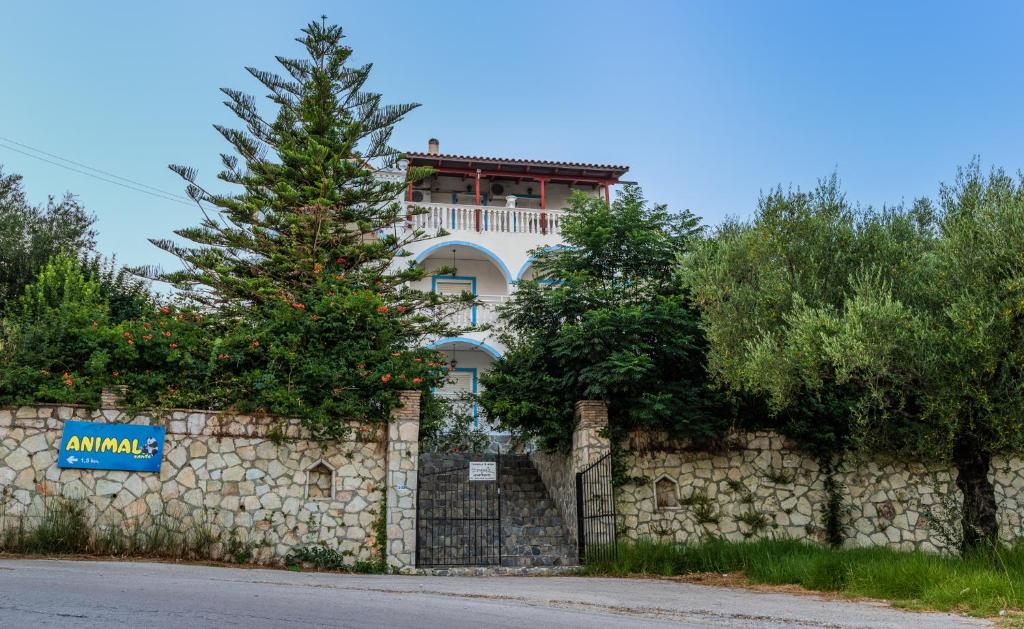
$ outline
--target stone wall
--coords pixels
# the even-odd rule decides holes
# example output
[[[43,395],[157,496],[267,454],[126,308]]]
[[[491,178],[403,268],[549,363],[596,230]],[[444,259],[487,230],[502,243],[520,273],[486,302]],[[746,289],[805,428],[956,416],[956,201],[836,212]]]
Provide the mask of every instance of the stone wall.
[[[567,532],[573,543],[578,543],[577,529],[575,475],[576,471],[572,458],[561,454],[554,453],[532,452],[530,457],[544,484],[549,496],[561,515]]]
[[[392,416],[388,429],[387,478],[387,512],[386,519],[388,567],[397,571],[406,571],[415,568],[417,512],[416,494],[418,485],[420,403],[420,391],[403,391],[401,395],[401,405]]]
[[[388,542],[397,556],[388,560],[397,569],[407,564],[415,537],[415,476],[418,435],[419,396],[403,394],[404,407],[397,410],[391,425],[391,440],[381,431],[355,426],[344,441],[314,442],[296,420],[196,411],[173,411],[161,416],[131,415],[117,409],[89,410],[73,406],[46,406],[0,409],[0,526],[40,516],[48,496],[60,496],[87,501],[91,519],[99,528],[124,527],[161,517],[173,519],[182,531],[203,524],[221,541],[232,535],[259,562],[280,562],[296,545],[321,544],[346,554],[354,561],[376,554],[376,530],[386,483],[391,480],[397,488],[388,492]],[[55,464],[65,419],[100,422],[163,425],[167,430],[160,473],[70,469],[61,469]]]
[[[814,459],[795,448],[788,439],[766,432],[734,434],[720,452],[695,451],[686,443],[668,441],[649,434],[633,434],[617,456],[627,481],[615,489],[619,540],[654,539],[679,542],[695,542],[712,535],[735,541],[763,537],[781,537],[824,542],[823,507],[826,501],[825,476]],[[958,532],[961,495],[955,484],[955,469],[884,457],[869,460],[851,458],[836,473],[842,501],[842,522],[849,546],[884,546],[901,549],[946,551]],[[550,495],[576,538],[575,474],[611,450],[602,430],[607,424],[607,408],[599,402],[581,401],[576,406],[576,426],[569,454],[534,452],[531,456]],[[999,508],[1000,535],[1008,544],[1024,538],[1024,459],[995,459],[990,475]]]
[[[607,427],[608,416],[606,404],[602,401],[583,400],[576,402],[574,414],[574,431],[569,455],[554,453],[533,452],[531,458],[541,477],[549,495],[559,511],[570,538],[574,543],[578,543],[577,516],[576,475],[610,452],[610,443],[604,432]]]
[[[797,450],[784,438],[766,432],[735,435],[726,451],[715,453],[688,450],[685,444],[651,446],[634,437],[624,457],[629,481],[617,489],[617,510],[620,534],[627,539],[653,538],[679,542],[696,541],[709,534],[733,540],[770,536],[823,541],[822,506],[825,502],[824,476],[814,460]],[[850,546],[887,546],[900,549],[945,550],[948,544],[933,518],[955,524],[960,495],[955,485],[956,472],[948,468],[929,468],[917,462],[879,458],[875,460],[850,460],[836,475],[842,486],[843,522]],[[1019,507],[1024,505],[1024,465],[1018,460],[996,462],[991,476],[996,488],[1002,536],[1009,542],[1022,536]]]

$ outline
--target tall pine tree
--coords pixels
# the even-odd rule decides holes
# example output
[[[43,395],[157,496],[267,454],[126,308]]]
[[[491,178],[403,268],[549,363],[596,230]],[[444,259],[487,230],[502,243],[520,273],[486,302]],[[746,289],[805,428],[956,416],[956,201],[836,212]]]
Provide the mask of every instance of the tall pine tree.
[[[243,188],[238,194],[217,194],[199,185],[194,168],[171,166],[186,181],[188,195],[205,210],[201,225],[174,232],[193,244],[154,239],[153,244],[177,256],[185,265],[180,271],[158,275],[215,314],[224,329],[215,354],[225,390],[238,392],[227,404],[241,410],[273,412],[301,417],[320,436],[337,436],[350,420],[384,421],[397,401],[397,389],[436,387],[445,372],[436,353],[417,348],[426,337],[449,334],[443,311],[454,307],[433,294],[410,289],[408,283],[423,277],[423,270],[412,263],[399,264],[408,245],[429,235],[399,228],[406,215],[399,199],[407,183],[377,176],[380,169],[394,165],[400,154],[388,144],[395,124],[417,105],[383,105],[381,95],[364,90],[372,66],[347,66],[352,50],[343,44],[342,27],[313,21],[298,39],[309,58],[276,58],[286,75],[246,68],[268,91],[277,113],[271,121],[261,113],[253,96],[225,88],[226,104],[242,122],[244,129],[214,126],[235,151],[222,157],[221,181]],[[430,173],[414,168],[408,176],[415,180]]]

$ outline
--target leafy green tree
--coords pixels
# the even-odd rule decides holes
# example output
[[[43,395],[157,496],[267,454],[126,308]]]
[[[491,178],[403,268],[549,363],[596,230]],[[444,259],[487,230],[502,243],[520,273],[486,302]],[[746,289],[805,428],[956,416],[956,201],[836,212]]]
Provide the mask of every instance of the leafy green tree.
[[[922,339],[915,335],[914,314],[906,305],[927,299],[928,266],[920,264],[935,246],[934,214],[925,203],[906,211],[899,209],[876,211],[851,205],[842,193],[835,175],[808,192],[776,190],[762,197],[751,222],[728,221],[714,238],[707,241],[686,271],[701,309],[702,323],[709,342],[709,368],[716,380],[734,392],[765,397],[773,417],[769,425],[794,439],[819,459],[830,478],[845,453],[851,450],[865,420],[881,412],[887,419],[878,426],[877,440],[891,450],[911,444],[921,426],[921,400],[912,387],[884,387],[884,383],[913,382],[921,378],[911,358]],[[839,544],[843,535],[840,513],[826,510],[824,519],[829,540]]]
[[[5,174],[0,166],[0,312],[16,302],[26,286],[35,281],[37,275],[54,255],[63,252],[77,255],[91,249],[95,245],[94,217],[87,214],[75,197],[69,194],[58,201],[51,196],[43,207],[29,204],[24,192],[21,175]]]
[[[709,367],[716,379],[731,389],[766,396],[786,432],[801,439],[804,445],[825,456],[845,450],[852,432],[852,418],[863,398],[863,386],[847,350],[856,348],[823,345],[824,334],[840,325],[855,323],[876,332],[865,308],[868,294],[900,295],[916,302],[927,291],[923,282],[926,272],[918,263],[934,244],[934,215],[926,205],[917,205],[909,211],[894,209],[876,211],[851,205],[845,198],[834,175],[809,192],[775,190],[760,199],[758,209],[751,222],[729,221],[721,227],[715,238],[708,240],[688,267],[687,278],[701,307],[702,323],[710,342]]]
[[[935,286],[941,303],[932,344],[924,347],[923,368],[929,374],[928,413],[938,420],[940,443],[948,444],[950,457],[958,469],[957,487],[963,492],[963,540],[966,548],[994,544],[998,537],[995,494],[989,478],[993,456],[1024,451],[1024,181],[997,169],[984,177],[977,162],[960,171],[954,184],[940,189],[942,235],[936,261]]]
[[[218,194],[200,186],[193,168],[172,166],[188,183],[187,192],[208,213],[201,225],[175,232],[192,245],[154,239],[156,246],[179,257],[185,269],[159,276],[210,309],[208,313],[230,323],[215,355],[227,379],[227,390],[240,392],[233,401],[235,408],[270,411],[302,417],[319,435],[332,435],[345,428],[342,419],[385,420],[403,388],[427,388],[438,385],[445,374],[435,352],[415,348],[426,336],[450,332],[439,312],[446,306],[433,294],[410,289],[407,284],[424,276],[415,264],[399,264],[407,245],[427,235],[396,228],[407,216],[398,200],[407,184],[379,177],[377,169],[395,164],[398,154],[389,144],[393,126],[417,105],[383,105],[381,95],[364,90],[371,66],[347,66],[352,49],[342,44],[342,28],[317,21],[308,25],[299,39],[309,58],[277,58],[286,76],[254,69],[248,70],[267,90],[277,112],[272,119],[260,112],[253,97],[228,88],[226,105],[237,115],[245,129],[216,127],[235,152],[224,156],[220,181],[242,188],[237,194]],[[409,174],[414,180],[428,173],[416,168]]]
[[[466,392],[457,396],[447,396],[433,391],[421,397],[420,447],[422,453],[485,453],[491,444],[491,438],[478,422],[477,403],[476,396]]]
[[[81,260],[86,276],[96,281],[99,286],[100,296],[109,308],[111,318],[113,322],[120,322],[149,316],[156,306],[156,299],[151,292],[148,282],[134,274],[127,269],[118,265],[115,258],[105,258],[98,253],[91,256],[82,256]]]
[[[718,438],[730,424],[731,408],[722,395],[709,388],[704,361],[705,344],[693,303],[679,281],[676,270],[679,259],[687,257],[702,235],[698,219],[689,212],[670,213],[664,205],[648,205],[637,186],[627,186],[611,205],[580,192],[573,196],[561,226],[565,247],[535,251],[534,267],[540,279],[521,283],[501,314],[506,352],[482,378],[481,403],[490,417],[524,436],[538,437],[547,448],[567,448],[573,430],[572,411],[576,399],[601,399],[609,402],[609,428],[615,438],[632,429],[649,429],[700,440]]]
[[[59,402],[98,405],[102,388],[118,385],[128,386],[127,404],[138,407],[223,407],[228,393],[218,375],[215,347],[223,334],[216,321],[193,311],[157,304],[140,293],[132,311],[139,316],[122,320],[113,314],[108,287],[75,257],[62,253],[53,257],[24,291],[0,329],[0,405],[18,405],[42,402]]]
[[[99,284],[86,276],[79,261],[70,255],[59,254],[52,257],[16,302],[15,314],[5,320],[0,348],[0,401],[5,404],[29,404],[39,400],[66,402],[98,401],[103,381],[90,376],[106,373],[109,357],[107,342],[108,310],[101,296]]]
[[[871,448],[886,443],[884,426],[890,421],[886,402],[900,399],[908,388],[916,391],[921,399],[923,421],[918,427],[916,438],[908,443],[915,454],[953,463],[957,470],[957,485],[962,493],[961,526],[963,550],[994,546],[998,539],[997,503],[990,479],[993,457],[1018,454],[1024,450],[1024,225],[1024,182],[996,168],[986,177],[976,162],[959,171],[955,182],[940,188],[938,218],[939,235],[933,251],[917,265],[925,275],[922,294],[903,298],[888,314],[878,318],[880,327],[894,335],[887,343],[866,344],[867,330],[847,335],[845,342],[866,347],[864,364],[873,401],[881,401],[879,412],[867,416],[860,430]]]

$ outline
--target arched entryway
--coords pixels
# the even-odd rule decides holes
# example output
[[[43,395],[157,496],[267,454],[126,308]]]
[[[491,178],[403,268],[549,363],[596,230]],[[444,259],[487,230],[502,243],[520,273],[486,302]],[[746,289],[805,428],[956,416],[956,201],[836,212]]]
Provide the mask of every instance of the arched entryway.
[[[492,252],[476,244],[459,241],[447,241],[430,247],[419,254],[416,258],[428,275],[412,287],[423,290],[456,295],[468,292],[476,297],[476,303],[452,314],[452,323],[465,329],[493,323],[497,320],[497,306],[508,299],[512,277],[504,263]]]

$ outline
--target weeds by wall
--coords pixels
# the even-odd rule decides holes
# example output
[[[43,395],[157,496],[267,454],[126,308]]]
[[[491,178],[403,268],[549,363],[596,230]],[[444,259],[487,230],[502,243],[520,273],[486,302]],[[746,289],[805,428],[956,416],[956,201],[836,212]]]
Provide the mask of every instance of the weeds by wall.
[[[960,497],[953,468],[883,457],[847,457],[833,465],[822,466],[814,457],[795,448],[787,439],[770,433],[737,433],[725,449],[713,452],[688,448],[686,444],[643,440],[644,448],[628,448],[621,456],[626,465],[626,482],[616,489],[620,537],[634,541],[650,539],[667,542],[694,543],[714,536],[736,541],[763,537],[798,539],[833,545],[887,547],[905,550],[949,551],[958,548]],[[996,489],[1002,540],[1010,544],[1024,536],[1024,523],[1020,508],[1024,503],[1024,460],[996,460],[990,477]]]
[[[218,531],[207,509],[187,514],[182,513],[144,514],[132,519],[117,521],[99,520],[87,500],[62,497],[48,497],[30,511],[13,514],[0,511],[0,552],[16,554],[61,555],[89,555],[119,557],[139,556],[183,560],[204,560],[248,563],[254,560],[257,549],[268,544],[266,536],[238,530]]]

